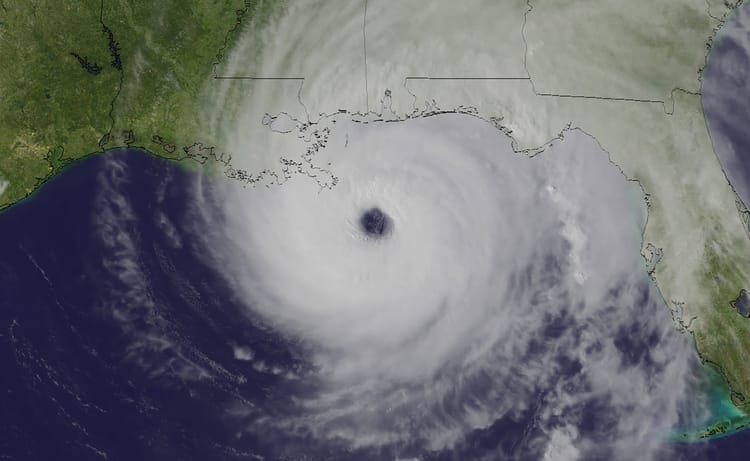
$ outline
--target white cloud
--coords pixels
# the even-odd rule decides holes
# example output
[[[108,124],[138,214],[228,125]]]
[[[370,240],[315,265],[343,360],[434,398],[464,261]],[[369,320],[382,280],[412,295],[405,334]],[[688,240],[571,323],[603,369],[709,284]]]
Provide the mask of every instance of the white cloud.
[[[570,459],[606,448],[620,454],[637,447],[642,458],[653,457],[680,414],[696,361],[691,342],[676,333],[658,294],[643,269],[640,251],[645,205],[640,187],[626,180],[592,138],[579,131],[569,131],[546,152],[531,158],[513,152],[509,138],[478,118],[453,114],[393,123],[354,124],[343,115],[326,119],[315,129],[333,128],[326,147],[315,154],[318,164],[331,164],[341,181],[333,190],[320,192],[311,181],[295,179],[278,188],[251,190],[228,186],[219,200],[226,222],[222,229],[213,225],[214,200],[199,196],[214,260],[255,315],[260,315],[279,331],[308,345],[315,367],[316,392],[294,396],[294,410],[262,421],[282,429],[309,432],[320,438],[340,438],[355,446],[376,446],[422,439],[426,448],[437,449],[453,445],[473,429],[484,428],[501,418],[515,418],[542,403],[535,411],[536,428],[527,444]],[[394,232],[380,240],[367,237],[358,226],[361,212],[376,205],[392,218]],[[607,424],[588,428],[589,411]]]
[[[254,359],[255,355],[254,351],[248,347],[238,346],[234,346],[233,349],[234,358],[238,360],[245,361],[251,361]]]
[[[570,429],[566,430],[554,430],[551,435],[549,443],[545,451],[544,456],[544,461],[572,461],[580,459],[580,453],[575,444],[576,433],[569,433]]]

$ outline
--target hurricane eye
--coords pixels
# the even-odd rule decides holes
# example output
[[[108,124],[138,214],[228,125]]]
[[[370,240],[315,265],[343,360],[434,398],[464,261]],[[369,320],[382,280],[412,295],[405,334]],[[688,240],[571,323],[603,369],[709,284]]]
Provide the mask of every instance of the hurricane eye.
[[[373,207],[363,212],[360,218],[359,223],[362,230],[368,236],[376,238],[381,238],[387,235],[391,231],[392,223],[390,217],[377,207]]]

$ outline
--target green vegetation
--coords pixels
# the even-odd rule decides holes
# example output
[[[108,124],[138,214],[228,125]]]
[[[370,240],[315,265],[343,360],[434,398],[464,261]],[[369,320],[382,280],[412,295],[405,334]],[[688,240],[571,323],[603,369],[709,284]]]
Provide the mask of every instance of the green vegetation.
[[[0,196],[0,210],[30,194],[43,182],[72,161],[90,154],[117,147],[136,146],[166,158],[179,159],[185,156],[184,148],[197,142],[213,145],[200,123],[204,89],[211,84],[215,65],[231,46],[241,26],[256,16],[270,14],[273,2],[260,0],[151,1],[141,0],[40,0],[33,2],[0,2],[0,59],[5,65],[0,77],[0,184],[9,183]]]
[[[704,251],[707,263],[702,286],[716,303],[713,309],[706,309],[693,330],[697,348],[703,359],[714,365],[726,380],[731,389],[731,401],[746,414],[750,414],[750,376],[746,371],[749,365],[747,352],[750,348],[750,322],[730,304],[741,294],[736,287],[743,287],[748,283],[741,263],[742,259],[736,257],[732,252],[740,242],[732,242],[728,245],[720,245],[715,242],[708,242]],[[736,239],[743,237],[739,234]]]
[[[0,61],[6,65],[0,75],[0,176],[10,183],[0,199],[0,208],[29,194],[65,160],[98,150],[98,142],[111,125],[109,114],[119,86],[120,77],[117,71],[108,65],[110,58],[99,17],[99,0],[75,1],[3,2],[0,6]],[[103,67],[97,75],[87,72],[71,53],[75,53]],[[55,148],[56,152],[53,164],[50,152]]]

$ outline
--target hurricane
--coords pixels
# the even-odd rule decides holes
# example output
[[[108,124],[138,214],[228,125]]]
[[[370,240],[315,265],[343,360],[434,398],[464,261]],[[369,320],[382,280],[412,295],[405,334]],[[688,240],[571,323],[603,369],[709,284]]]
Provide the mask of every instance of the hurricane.
[[[492,124],[473,115],[452,113],[392,122],[355,120],[348,113],[325,118],[317,124],[297,124],[296,130],[319,131],[314,159],[334,172],[331,188],[303,174],[270,185],[224,184],[201,177],[195,184],[195,211],[205,249],[204,258],[223,275],[245,307],[243,317],[249,322],[261,322],[299,348],[301,366],[284,374],[285,409],[233,408],[244,417],[245,430],[256,434],[272,431],[341,444],[352,449],[387,447],[401,456],[456,447],[475,431],[496,427],[519,433],[505,455],[523,453],[566,458],[615,456],[640,446],[647,457],[664,449],[664,437],[685,415],[697,358],[687,337],[676,330],[640,255],[641,233],[647,217],[647,200],[637,182],[627,180],[591,135],[576,129],[566,130],[541,153],[530,155],[514,150],[512,139]]]

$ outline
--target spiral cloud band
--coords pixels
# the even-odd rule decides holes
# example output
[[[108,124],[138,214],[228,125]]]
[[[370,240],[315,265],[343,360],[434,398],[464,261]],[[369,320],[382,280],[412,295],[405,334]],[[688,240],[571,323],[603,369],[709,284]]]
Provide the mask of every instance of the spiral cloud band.
[[[459,445],[470,432],[504,422],[530,421],[520,442],[528,451],[561,459],[617,453],[626,446],[639,446],[646,457],[655,455],[666,433],[681,419],[695,358],[690,345],[673,327],[639,255],[641,233],[646,217],[646,205],[639,184],[627,180],[590,135],[570,129],[533,158],[514,151],[510,138],[490,123],[470,115],[451,113],[394,122],[353,120],[348,113],[322,119],[316,129],[327,131],[315,154],[316,164],[329,166],[337,178],[330,190],[305,177],[293,177],[280,186],[245,188],[232,184],[216,190],[202,185],[197,190],[210,193],[201,203],[211,241],[211,258],[246,302],[249,318],[258,317],[309,352],[308,367],[288,377],[289,382],[306,382],[304,389],[290,386],[290,408],[272,416],[252,409],[248,431],[273,428],[358,447],[399,446],[404,450],[437,449]],[[280,136],[304,139],[298,124]]]

